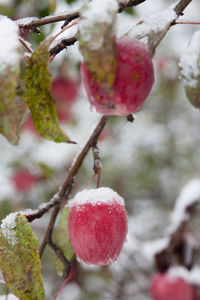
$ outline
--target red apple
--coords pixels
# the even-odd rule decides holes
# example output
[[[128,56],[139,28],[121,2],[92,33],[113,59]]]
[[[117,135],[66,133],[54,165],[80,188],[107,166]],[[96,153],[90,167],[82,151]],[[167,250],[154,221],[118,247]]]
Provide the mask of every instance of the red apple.
[[[62,77],[58,77],[53,80],[52,85],[51,91],[56,103],[58,118],[61,121],[66,121],[71,119],[71,113],[72,115],[71,109],[72,105],[77,98],[78,94],[79,83],[77,81],[70,79],[66,79]]]
[[[14,185],[18,191],[23,191],[21,192],[27,191],[31,188],[36,184],[37,180],[36,176],[32,174],[28,171],[24,170],[18,170],[20,171],[16,171],[11,178],[12,181]]]
[[[35,128],[33,122],[32,117],[30,114],[29,117],[25,124],[23,125],[23,129],[28,131],[34,134],[35,135],[39,135],[39,134]]]
[[[191,287],[183,278],[179,277],[175,277],[166,273],[157,273],[153,278],[151,284],[151,293],[154,300],[192,300],[192,298],[193,292]]]
[[[117,62],[117,68],[114,82],[110,89],[105,89],[97,82],[88,69],[87,65],[84,61],[81,66],[81,72],[83,83],[84,84],[91,107],[95,108],[97,112],[108,115],[119,115],[124,116],[139,110],[151,91],[154,80],[154,74],[153,65],[145,44],[138,40],[127,37],[122,38],[117,40],[116,46]]]
[[[104,265],[109,264],[117,260],[125,240],[127,229],[127,214],[124,205],[124,199],[111,189],[106,187],[102,188],[81,191],[76,195],[74,199],[69,202],[70,209],[68,223],[69,235],[72,246],[77,256],[87,264]]]

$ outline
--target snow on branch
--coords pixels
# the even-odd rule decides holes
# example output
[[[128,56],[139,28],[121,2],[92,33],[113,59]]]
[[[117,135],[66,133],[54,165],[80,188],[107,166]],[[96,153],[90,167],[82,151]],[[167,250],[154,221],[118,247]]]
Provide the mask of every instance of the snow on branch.
[[[177,13],[175,12],[174,5],[172,5],[172,6],[165,10],[161,12],[159,12],[153,15],[151,15],[144,20],[141,21],[137,24],[130,30],[128,34],[132,37],[140,39],[145,38],[145,42],[147,43],[149,49],[153,56],[156,47],[160,42],[163,38],[173,23],[178,17]]]

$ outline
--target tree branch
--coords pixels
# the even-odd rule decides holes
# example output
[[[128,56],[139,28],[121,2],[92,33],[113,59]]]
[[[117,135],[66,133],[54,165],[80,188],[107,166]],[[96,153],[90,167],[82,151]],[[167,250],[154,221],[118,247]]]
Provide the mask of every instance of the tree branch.
[[[177,14],[178,16],[183,15],[183,12],[185,9],[190,3],[191,2],[193,1],[191,0],[180,0],[180,2],[175,6],[174,10]]]
[[[20,23],[20,19],[17,21],[19,29],[26,30],[30,30],[35,27],[36,28],[40,26],[49,24],[61,21],[67,21],[68,23],[75,19],[76,19],[80,17],[78,9],[77,11],[71,12],[67,14],[48,17],[45,17],[41,19],[35,19],[30,22],[26,24],[23,24],[23,20],[22,18],[22,23]]]
[[[119,9],[118,11],[119,13],[123,11],[124,10],[129,7],[136,6],[146,1],[144,0],[131,0],[126,3],[123,2],[119,3]]]
[[[80,16],[80,10],[78,10],[71,12],[67,13],[67,14],[48,17],[45,17],[41,19],[35,19],[30,22],[26,24],[23,24],[23,18],[21,24],[20,22],[20,18],[17,22],[20,30],[32,30],[32,28],[36,28],[40,26],[49,24],[61,21],[65,21],[64,26],[66,25],[73,20],[79,18]],[[141,4],[141,3],[147,1],[145,0],[130,0],[126,3],[120,2],[118,12],[120,13],[125,9],[128,7],[135,6]]]
[[[83,161],[88,152],[93,145],[96,145],[98,138],[107,122],[109,117],[107,116],[103,116],[95,128],[93,132],[73,163],[69,171],[66,179],[59,191],[52,199],[56,198],[55,199],[55,204],[54,202],[55,207],[52,213],[46,232],[44,238],[40,247],[40,256],[42,256],[44,250],[46,245],[50,241],[55,221],[57,216],[60,209],[60,206],[63,199],[67,199],[71,191],[73,181],[74,177],[80,168]],[[32,221],[36,218],[41,217],[45,212],[44,208],[41,212],[38,208],[38,214],[35,214],[32,216],[29,215],[28,219]],[[47,208],[52,207],[51,203],[47,203]]]

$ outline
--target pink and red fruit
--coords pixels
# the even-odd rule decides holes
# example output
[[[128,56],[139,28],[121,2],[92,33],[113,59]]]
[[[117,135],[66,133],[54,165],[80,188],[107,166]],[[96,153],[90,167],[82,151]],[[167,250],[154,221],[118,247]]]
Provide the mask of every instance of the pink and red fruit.
[[[108,115],[119,115],[124,116],[139,110],[151,91],[154,80],[154,72],[153,65],[145,44],[138,40],[127,37],[122,38],[117,40],[116,47],[117,66],[114,83],[109,90],[105,90],[93,77],[87,67],[87,65],[84,61],[81,66],[81,73],[83,81],[91,107],[95,108],[97,112]]]
[[[35,135],[39,135],[37,131],[34,126],[33,122],[32,117],[30,114],[29,117],[25,124],[23,125],[23,129],[28,131]]]
[[[71,113],[71,108],[74,102],[77,98],[78,94],[79,83],[77,81],[73,80],[72,79],[68,80],[62,77],[58,77],[53,80],[52,85],[51,91],[56,103],[58,118],[61,121],[66,121],[70,120],[72,112]]]
[[[191,286],[182,278],[180,277],[173,277],[165,273],[164,274],[158,273],[153,278],[151,284],[151,294],[154,300],[192,300],[192,296],[193,294]]]
[[[81,191],[76,195],[74,199],[69,202],[70,209],[68,223],[69,235],[72,246],[77,256],[87,264],[104,265],[109,264],[117,260],[125,240],[127,232],[127,214],[124,205],[124,199],[111,189],[106,187],[102,188]]]
[[[36,183],[37,182],[37,178],[32,174],[28,171],[24,170],[19,170],[21,171],[18,171],[13,175],[11,179],[14,184],[14,185],[18,191],[26,191],[33,187]]]
[[[193,296],[192,300],[200,300],[200,286],[196,285],[195,285],[191,288],[193,288]]]

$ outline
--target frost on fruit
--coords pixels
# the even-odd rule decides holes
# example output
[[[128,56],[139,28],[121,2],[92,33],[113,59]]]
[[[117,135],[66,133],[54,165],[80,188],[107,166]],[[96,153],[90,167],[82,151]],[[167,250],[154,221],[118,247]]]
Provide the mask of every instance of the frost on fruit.
[[[132,39],[128,37],[124,37],[117,40],[116,48],[117,54],[117,65],[115,77],[113,84],[109,89],[106,89],[99,84],[94,78],[89,70],[86,62],[83,62],[81,69],[82,78],[87,94],[91,106],[95,108],[97,112],[109,115],[118,115],[125,116],[131,113],[139,110],[151,91],[154,80],[154,74],[153,65],[145,44],[136,39]]]
[[[84,190],[78,193],[73,200],[69,201],[70,212],[68,222],[69,235],[72,246],[77,256],[86,263],[89,264],[104,265],[109,264],[117,260],[125,240],[127,229],[127,215],[124,206],[124,199],[111,189],[106,187],[102,188],[88,190]]]
[[[184,80],[184,84],[186,93],[188,98],[193,105],[197,108],[200,108],[200,31],[196,31],[198,32],[195,32],[192,38],[190,43],[184,51],[183,55],[182,55],[180,60],[181,74]]]

